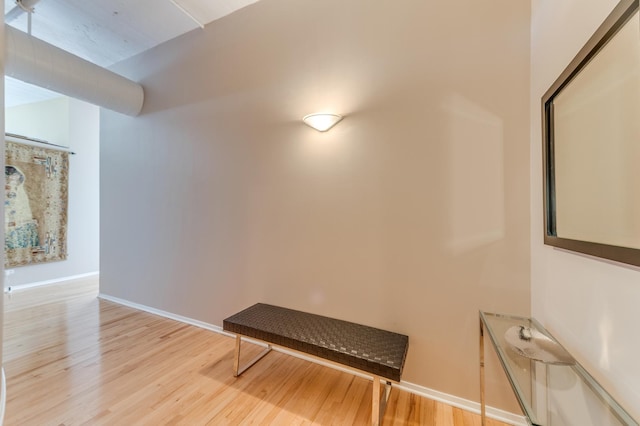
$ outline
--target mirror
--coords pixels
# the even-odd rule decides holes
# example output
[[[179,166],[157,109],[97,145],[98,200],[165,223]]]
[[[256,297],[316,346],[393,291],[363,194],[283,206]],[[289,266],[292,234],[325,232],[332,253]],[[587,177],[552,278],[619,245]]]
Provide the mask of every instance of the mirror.
[[[545,244],[635,265],[640,266],[640,19],[637,1],[622,0],[543,97],[543,123],[545,222]]]

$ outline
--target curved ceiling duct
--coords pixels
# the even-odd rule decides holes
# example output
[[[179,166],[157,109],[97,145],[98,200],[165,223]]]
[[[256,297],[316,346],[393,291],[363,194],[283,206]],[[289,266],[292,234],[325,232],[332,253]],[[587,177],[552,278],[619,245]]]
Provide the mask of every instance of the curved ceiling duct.
[[[69,53],[5,24],[5,74],[20,80],[55,91],[59,93],[128,115],[134,116],[139,114],[142,108],[144,100],[144,92],[141,85],[117,74]]]

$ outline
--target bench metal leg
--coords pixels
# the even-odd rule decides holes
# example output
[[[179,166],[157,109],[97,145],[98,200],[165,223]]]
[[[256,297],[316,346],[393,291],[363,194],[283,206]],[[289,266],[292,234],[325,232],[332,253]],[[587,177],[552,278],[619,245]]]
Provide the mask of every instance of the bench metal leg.
[[[391,382],[385,380],[385,388],[383,393],[381,396],[381,378],[375,375],[373,378],[372,407],[372,426],[379,426],[384,416],[384,414],[389,397],[391,388]]]
[[[241,368],[239,364],[240,358],[241,336],[236,334],[236,339],[233,370],[234,377],[237,377],[260,360],[268,353],[272,350],[271,345],[267,345],[267,347],[259,354],[245,365]]]

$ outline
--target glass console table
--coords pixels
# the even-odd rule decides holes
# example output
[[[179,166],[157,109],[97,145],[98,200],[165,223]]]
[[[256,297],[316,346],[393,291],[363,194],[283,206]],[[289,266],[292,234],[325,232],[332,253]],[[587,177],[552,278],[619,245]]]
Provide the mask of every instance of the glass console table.
[[[587,371],[569,355],[555,339],[534,319],[489,313],[480,311],[480,386],[482,425],[485,425],[484,334],[488,335],[511,385],[528,423],[535,426],[539,425],[550,426],[567,425],[594,426],[627,425],[638,426],[637,422],[609,395]],[[545,350],[545,346],[551,353],[551,359]],[[558,358],[554,358],[553,354],[558,354]]]

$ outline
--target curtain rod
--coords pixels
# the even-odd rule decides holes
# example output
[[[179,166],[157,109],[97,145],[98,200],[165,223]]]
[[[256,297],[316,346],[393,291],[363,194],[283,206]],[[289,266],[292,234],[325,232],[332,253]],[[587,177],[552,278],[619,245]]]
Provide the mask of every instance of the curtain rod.
[[[72,151],[67,147],[46,141],[40,139],[32,138],[25,136],[6,132],[5,136],[37,143],[43,144],[51,146],[58,148],[60,148],[60,150],[65,151],[72,155],[76,155],[76,153]]]

